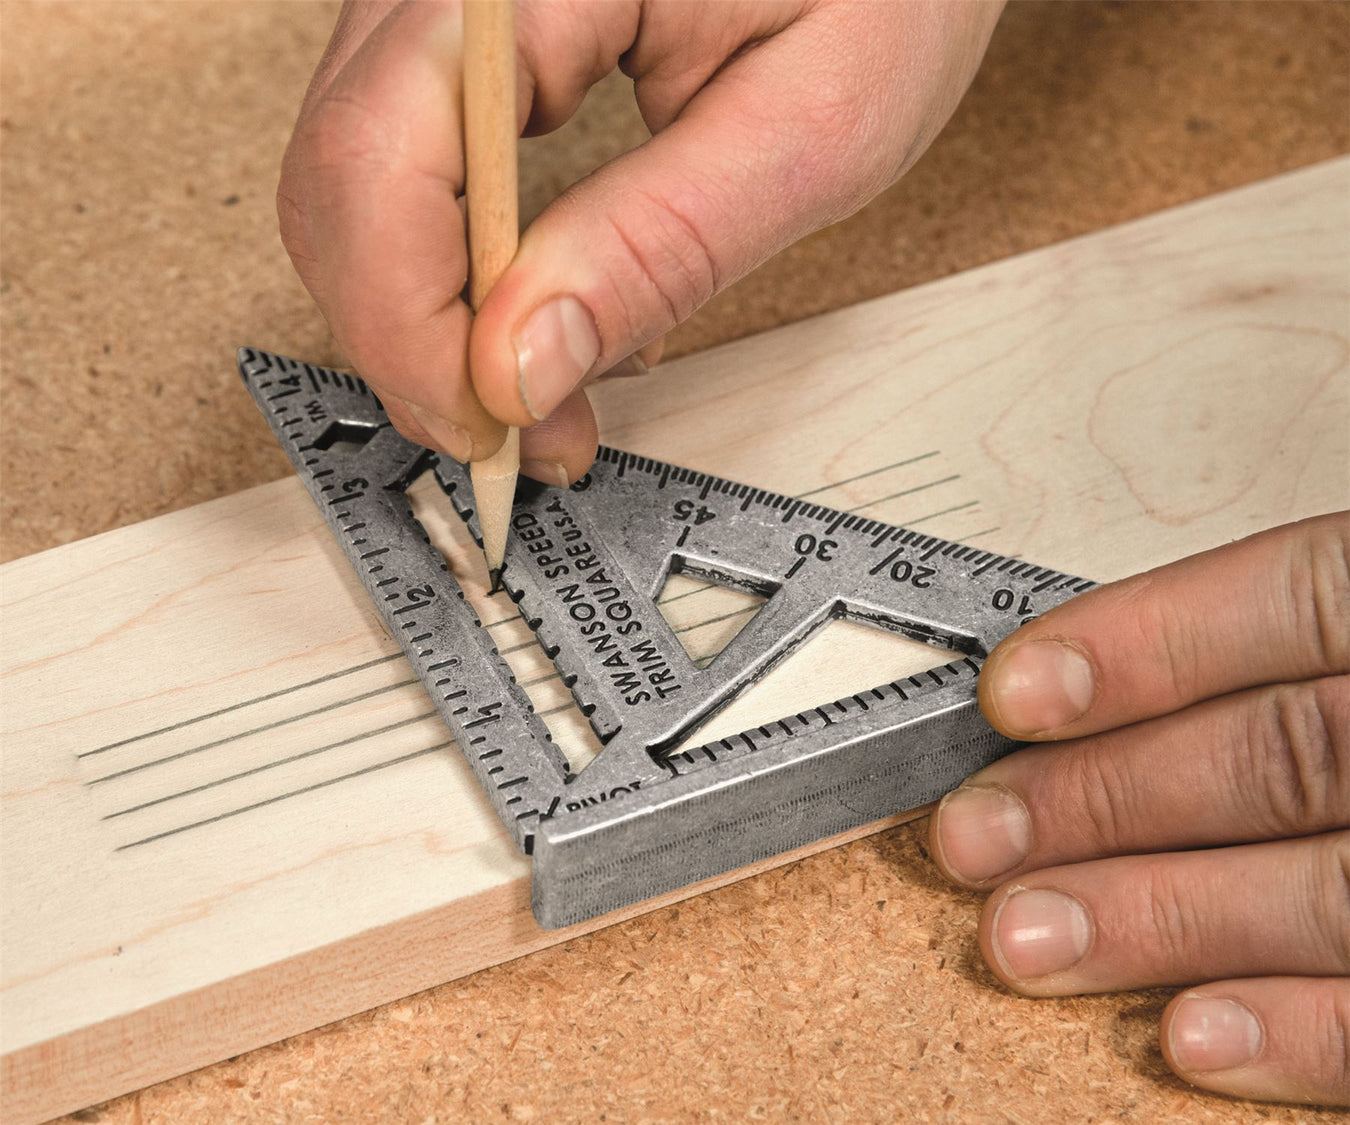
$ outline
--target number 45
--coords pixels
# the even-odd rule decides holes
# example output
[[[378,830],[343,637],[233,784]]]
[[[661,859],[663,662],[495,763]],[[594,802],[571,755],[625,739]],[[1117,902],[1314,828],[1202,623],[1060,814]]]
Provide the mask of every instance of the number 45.
[[[703,524],[716,518],[716,514],[703,506],[696,507],[693,501],[685,499],[676,502],[674,506],[674,515],[677,520],[683,522],[692,522],[695,526]]]

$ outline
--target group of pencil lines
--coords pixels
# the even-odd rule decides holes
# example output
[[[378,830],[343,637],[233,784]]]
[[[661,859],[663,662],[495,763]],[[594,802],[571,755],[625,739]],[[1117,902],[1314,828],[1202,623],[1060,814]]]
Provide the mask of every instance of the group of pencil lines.
[[[291,696],[297,696],[403,659],[402,651],[392,651],[370,660],[173,723],[79,752],[76,756],[90,773],[84,783],[92,789],[112,791],[104,821],[135,824],[136,815],[214,790],[245,783],[284,767],[380,738],[397,737],[400,751],[385,759],[296,786],[242,800],[216,812],[144,834],[133,831],[114,850],[123,852],[217,823],[446,750],[453,745],[430,702],[416,714],[347,735],[144,799],[114,796],[127,787],[118,785],[170,764],[212,753],[228,753],[231,746],[401,691],[411,699],[423,699],[421,684],[411,673],[387,684],[345,695],[338,699],[200,742],[192,737],[194,727]],[[729,628],[732,634],[760,608],[761,599],[727,612],[699,611],[696,601],[721,588],[711,582],[660,597],[657,602],[698,667],[706,667],[724,646]],[[895,504],[960,480],[960,474],[950,473],[892,489],[846,510],[851,513]],[[818,496],[868,479],[883,483],[886,474],[940,457],[939,451],[932,451],[812,489],[797,498]],[[894,521],[910,528],[977,507],[980,501],[973,499]],[[119,752],[150,742],[166,748],[142,760],[118,765]],[[528,693],[560,679],[552,665],[519,683]],[[432,743],[407,750],[407,733],[428,723],[437,727]],[[484,625],[491,632],[525,626],[518,612],[510,612]],[[539,648],[531,633],[525,640],[499,648],[506,658]],[[537,712],[545,720],[577,708],[569,694],[565,701]],[[721,644],[699,646],[699,634],[720,623]],[[966,540],[978,540],[1000,529],[991,527],[963,535]],[[511,605],[504,598],[480,605]],[[672,611],[672,602],[691,602]],[[186,734],[186,745],[176,741]]]

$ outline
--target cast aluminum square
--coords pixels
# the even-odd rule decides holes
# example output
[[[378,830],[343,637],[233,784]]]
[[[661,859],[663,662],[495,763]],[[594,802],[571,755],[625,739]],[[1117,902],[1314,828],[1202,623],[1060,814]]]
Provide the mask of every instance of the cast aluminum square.
[[[478,539],[467,469],[401,438],[366,385],[348,375],[263,352],[241,349],[239,372],[509,831],[533,861],[533,907],[541,926],[569,925],[929,802],[1014,746],[984,723],[974,701],[981,658],[1019,623],[1092,586],[1088,581],[922,534],[604,447],[590,473],[567,490],[522,482],[514,508],[503,581],[589,720],[604,748],[588,766],[574,774],[415,517],[403,492],[421,475],[431,471]],[[688,751],[676,751],[689,735],[822,625],[835,617],[863,622],[963,654],[949,663]],[[685,573],[762,595],[763,607],[706,669],[695,665],[654,603],[671,573]]]

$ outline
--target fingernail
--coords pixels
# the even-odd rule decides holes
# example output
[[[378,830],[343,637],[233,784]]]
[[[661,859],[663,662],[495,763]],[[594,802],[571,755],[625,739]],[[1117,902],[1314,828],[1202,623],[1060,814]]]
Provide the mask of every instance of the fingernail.
[[[998,718],[1006,730],[1015,735],[1031,735],[1053,731],[1079,718],[1091,704],[1095,691],[1093,670],[1087,659],[1073,647],[1056,641],[1034,641],[1017,646],[993,668],[992,680],[987,689]]]
[[[520,464],[520,471],[531,478],[562,488],[567,488],[571,484],[566,471],[561,463],[539,460],[523,460]]]
[[[1175,1011],[1169,1027],[1169,1041],[1172,1057],[1179,1069],[1194,1072],[1223,1070],[1245,1065],[1255,1058],[1261,1046],[1262,1033],[1259,1021],[1247,1007],[1233,1000],[1201,996],[1183,998]]]
[[[635,352],[617,363],[605,373],[605,377],[632,377],[648,375],[650,369],[647,363]]]
[[[439,447],[456,460],[466,462],[471,459],[473,443],[467,431],[417,404],[404,400],[405,405],[411,415]]]
[[[533,312],[513,335],[513,344],[516,352],[520,393],[527,409],[537,420],[543,420],[568,396],[599,358],[600,343],[595,321],[587,308],[576,297],[566,296],[553,299]]]
[[[992,942],[995,954],[1008,975],[1017,980],[1028,980],[1069,969],[1078,963],[1086,953],[1091,939],[1091,923],[1083,905],[1075,898],[1057,891],[1037,889],[1023,889],[1012,892],[999,907],[992,928]]]
[[[1000,786],[964,785],[945,796],[937,809],[935,834],[943,863],[951,875],[963,882],[979,883],[1011,870],[1023,862],[1029,851],[1031,836],[1030,817],[1024,804],[1013,792]]]

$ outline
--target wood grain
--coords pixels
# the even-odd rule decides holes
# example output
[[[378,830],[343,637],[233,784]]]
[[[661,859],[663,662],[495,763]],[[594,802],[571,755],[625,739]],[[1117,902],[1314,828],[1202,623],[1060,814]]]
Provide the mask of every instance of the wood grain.
[[[536,930],[525,906],[527,873],[429,711],[298,483],[286,480],[5,565],[3,588],[4,1081],[7,1119],[35,1121],[566,938]],[[1350,162],[1338,161],[688,358],[654,380],[608,384],[597,404],[610,443],[1108,580],[1289,519],[1343,507],[1349,498]],[[418,510],[470,592],[570,754],[587,754],[585,729],[518,621],[496,601],[481,600],[482,564],[432,490],[415,489]],[[868,634],[843,636],[793,678],[768,683],[755,704],[777,714],[810,690],[831,697],[879,680],[912,655]],[[711,630],[718,612],[684,599],[687,624]]]
[[[347,362],[278,242],[276,173],[310,77],[333,28],[339,0],[121,0],[114,21],[104,0],[5,0],[0,50],[1,160],[0,441],[0,562],[282,478],[291,468],[218,358],[245,341],[333,366]],[[795,244],[710,302],[668,338],[668,359],[889,293],[1350,152],[1350,5],[1312,0],[1137,0],[1130,4],[1016,0],[1006,8],[974,85],[928,153],[906,177],[853,217]],[[578,178],[648,137],[626,76],[617,72],[599,83],[567,126],[520,146],[521,219],[527,223]],[[192,117],[161,113],[180,100],[192,103]]]

